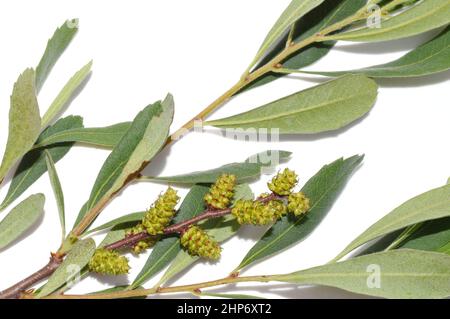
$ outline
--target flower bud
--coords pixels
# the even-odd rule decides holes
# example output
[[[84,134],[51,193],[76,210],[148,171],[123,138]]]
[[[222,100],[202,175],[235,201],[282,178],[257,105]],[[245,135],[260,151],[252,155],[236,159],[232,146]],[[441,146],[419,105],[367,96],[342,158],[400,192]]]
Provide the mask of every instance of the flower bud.
[[[291,213],[295,214],[295,216],[300,216],[306,213],[310,208],[310,200],[306,197],[304,193],[300,192],[296,193],[293,193],[289,195],[288,200],[288,211]]]
[[[217,209],[225,209],[230,206],[232,200],[234,195],[234,189],[236,182],[236,176],[234,175],[222,174],[217,180],[213,186],[211,187],[209,192],[205,195],[204,199],[207,204],[211,207]]]
[[[167,191],[164,194],[160,195],[158,199],[154,204],[147,212],[144,217],[142,221],[142,225],[150,235],[155,235],[162,234],[164,230],[169,224],[176,212],[175,207],[179,201],[179,197],[176,191],[169,187]]]
[[[274,193],[281,196],[285,196],[290,194],[298,182],[298,178],[295,172],[290,170],[286,168],[283,172],[278,173],[271,181],[268,185],[269,189]]]
[[[219,244],[208,235],[205,231],[200,228],[196,226],[190,226],[183,234],[181,237],[181,245],[186,249],[189,254],[194,256],[198,256],[209,259],[216,260],[220,258],[221,248]]]
[[[133,246],[132,250],[134,254],[140,254],[144,252],[155,244],[157,240],[156,238],[148,238],[148,239],[140,241]],[[134,227],[131,228],[126,231],[126,237],[138,234],[143,232],[147,232],[143,225],[140,223]]]
[[[286,214],[287,210],[286,206],[280,201],[274,200],[267,203],[262,203],[258,201],[239,200],[233,208],[231,214],[235,216],[239,224],[267,225],[277,220]]]
[[[127,274],[130,268],[128,263],[128,259],[124,256],[120,256],[118,252],[104,249],[105,248],[101,248],[96,250],[88,265],[90,271],[106,275],[116,275]]]

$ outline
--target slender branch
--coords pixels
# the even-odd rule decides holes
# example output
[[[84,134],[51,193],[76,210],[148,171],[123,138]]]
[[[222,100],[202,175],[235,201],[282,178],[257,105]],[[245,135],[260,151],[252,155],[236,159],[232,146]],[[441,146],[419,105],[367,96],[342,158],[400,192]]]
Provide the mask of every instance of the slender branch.
[[[244,72],[244,74],[238,82],[198,114],[176,131],[167,139],[166,146],[171,144],[190,131],[194,126],[196,121],[205,119],[224,104],[235,95],[243,89],[263,76],[273,71],[274,67],[280,68],[285,60],[300,50],[314,43],[319,42],[327,41],[327,35],[333,32],[340,30],[354,22],[358,21],[367,17],[367,6],[365,6],[355,14],[322,30],[321,32],[313,35],[301,41],[290,46],[285,47],[278,55],[261,67],[250,73],[249,69]],[[86,228],[90,225],[93,219],[98,215],[112,198],[105,198],[90,211],[85,216],[77,227],[72,231],[71,235],[77,236],[81,235]],[[51,275],[58,267],[52,264],[48,271],[41,272],[39,270],[36,274],[40,273],[39,281]],[[145,163],[142,168],[132,176],[127,181],[118,191],[119,192],[123,189],[133,180],[140,177],[140,171],[149,163]],[[22,292],[36,283],[30,280],[28,284],[21,284],[20,287]],[[62,248],[58,252],[60,255],[66,251]]]
[[[222,217],[227,215],[231,213],[231,208],[220,210],[213,209],[209,208],[202,213],[192,218],[187,220],[170,226],[165,229],[163,233],[165,235],[178,234],[182,234],[190,226],[198,223],[204,220],[212,219]],[[123,239],[113,243],[104,247],[106,249],[113,250],[132,247],[141,241],[155,236],[150,235],[146,232],[139,233],[128,236]],[[281,200],[286,197],[279,196],[275,194],[272,194],[266,197],[259,198],[256,200],[264,203],[268,202],[272,200]]]
[[[165,287],[146,289],[141,289],[99,294],[91,295],[51,295],[45,298],[47,299],[116,299],[121,298],[144,297],[156,294],[162,294],[186,292],[190,292],[205,288],[220,286],[230,284],[245,282],[266,282],[275,281],[277,275],[271,275],[267,276],[258,276],[236,277],[228,277],[221,279],[196,284],[170,287]]]
[[[38,271],[26,278],[22,280],[13,286],[5,290],[0,292],[0,299],[9,299],[18,298],[21,294],[25,290],[48,277],[58,268],[62,261],[62,257],[52,254],[52,255],[48,264]]]

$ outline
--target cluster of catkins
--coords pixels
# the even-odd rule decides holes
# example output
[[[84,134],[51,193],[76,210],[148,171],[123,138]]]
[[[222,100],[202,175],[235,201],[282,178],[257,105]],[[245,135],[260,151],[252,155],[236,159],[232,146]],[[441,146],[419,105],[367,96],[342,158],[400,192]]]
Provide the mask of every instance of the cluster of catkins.
[[[298,178],[295,172],[287,169],[280,172],[267,184],[271,193],[262,194],[255,200],[238,200],[233,203],[234,193],[236,185],[236,175],[222,174],[211,187],[208,193],[203,197],[208,211],[220,211],[227,212],[234,216],[239,224],[264,225],[270,224],[290,213],[298,217],[304,215],[310,208],[309,199],[301,192],[293,192],[298,182]],[[172,221],[176,213],[176,206],[180,198],[175,190],[169,187],[165,193],[161,194],[153,205],[146,213],[140,223],[126,232],[128,236],[139,233],[146,232],[152,236],[147,240],[142,241],[133,246],[133,252],[140,253],[155,243]],[[220,259],[221,247],[211,236],[197,225],[191,225],[180,234],[180,244],[189,254],[213,260]],[[111,251],[104,249],[97,249],[89,264],[90,271],[111,275],[125,274],[129,272],[128,260],[115,251]]]

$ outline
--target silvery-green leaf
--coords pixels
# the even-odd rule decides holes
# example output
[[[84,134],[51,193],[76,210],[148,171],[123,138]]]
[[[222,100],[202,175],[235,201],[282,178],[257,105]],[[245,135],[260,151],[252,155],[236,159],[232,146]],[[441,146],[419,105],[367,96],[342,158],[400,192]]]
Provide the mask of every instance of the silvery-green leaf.
[[[162,181],[172,183],[182,183],[191,184],[210,183],[214,183],[221,174],[231,174],[236,176],[238,181],[241,182],[260,177],[262,168],[274,165],[286,160],[291,156],[292,152],[282,151],[275,151],[271,150],[257,154],[249,158],[244,162],[228,164],[214,169],[203,171],[168,177],[159,177],[149,178],[149,180],[156,181]]]
[[[98,175],[89,199],[82,208],[77,219],[76,226],[88,212],[93,211],[97,214],[99,211],[110,199],[127,181],[129,177],[137,172],[157,154],[165,143],[169,133],[169,128],[172,122],[174,111],[173,97],[169,94],[163,102],[158,102],[145,108],[137,115],[130,128],[113,150],[104,163]]]
[[[36,149],[27,153],[22,159],[16,171],[4,200],[0,206],[0,210],[3,210],[22,194],[37,180],[47,171],[45,156],[43,149]],[[44,130],[38,139],[37,143],[58,132],[74,128],[82,127],[82,118],[78,116],[69,116],[59,120],[53,125]],[[72,145],[71,143],[61,143],[63,144],[54,145],[45,149],[51,154],[52,158],[55,163],[62,159],[69,151]]]
[[[65,236],[65,208],[64,197],[61,185],[55,166],[54,162],[51,155],[49,151],[45,150],[47,169],[49,173],[49,177],[56,201],[59,215],[62,233],[62,238],[66,237]]]
[[[267,50],[277,43],[289,27],[295,23],[299,19],[303,16],[322,3],[325,0],[292,0],[288,7],[287,7],[269,32],[256,55],[252,64],[253,65],[258,62],[261,57],[263,57]]]
[[[343,262],[333,263],[285,275],[275,276],[273,280],[305,285],[318,285],[335,287],[355,293],[386,298],[444,298],[450,296],[450,256],[440,253],[401,249],[353,258]]]
[[[42,127],[44,128],[48,126],[62,110],[65,106],[89,75],[91,71],[92,61],[91,61],[77,72],[75,74],[66,84],[52,103],[42,118]]]
[[[39,112],[39,108],[36,96],[35,79],[35,71],[31,69],[27,69],[20,76],[15,84],[11,98],[11,104],[9,114],[9,128],[8,139],[2,162],[0,168],[0,181],[2,180],[14,164],[26,153],[30,150],[38,137],[41,129],[41,121]]]
[[[346,247],[334,260],[339,260],[352,251],[362,245],[380,237],[412,225],[427,221],[450,216],[450,184],[442,187],[429,191],[414,198],[406,202],[397,208],[370,227]]]
[[[379,78],[412,77],[423,76],[445,71],[450,68],[450,39],[450,27],[447,27],[443,32],[428,42],[408,53],[399,59],[388,63],[360,69],[354,70],[330,72],[302,71],[305,73],[312,74],[316,74],[335,77],[350,73],[354,74],[359,73],[370,77]]]
[[[43,194],[35,194],[37,195],[32,195],[14,207],[11,211],[0,223],[0,250],[6,247],[22,235],[32,226],[36,223],[43,214],[44,208],[45,198]]]
[[[106,223],[92,229],[85,233],[87,234],[85,235],[89,234],[107,229],[112,228],[118,225],[126,224],[134,222],[137,223],[142,220],[146,212],[135,212],[137,213],[133,213],[125,215],[110,221]]]
[[[450,21],[450,2],[447,0],[425,0],[393,17],[381,22],[380,28],[368,26],[357,30],[340,33],[325,37],[329,40],[362,41],[372,42],[392,40],[403,38],[415,35],[447,25]]]
[[[309,134],[335,130],[343,127],[360,118],[370,111],[375,102],[377,95],[377,84],[372,80],[362,75],[347,75],[342,77],[294,94],[260,107],[241,114],[218,120],[205,122],[205,125],[223,128],[258,129],[278,129],[280,134]]]
[[[61,26],[57,29],[50,40],[48,41],[46,49],[42,57],[36,70],[36,85],[37,91],[40,91],[43,85],[49,74],[59,58],[68,46],[74,37],[78,30],[78,20],[72,19],[73,20],[68,20]]]
[[[88,239],[76,242],[62,263],[50,277],[46,284],[36,296],[38,298],[44,297],[50,294],[68,282],[75,280],[82,270],[89,262],[95,251],[96,247],[94,240],[90,238]]]
[[[132,123],[128,122],[120,123],[108,127],[88,128],[76,128],[58,132],[43,139],[41,139],[35,148],[45,147],[50,145],[69,142],[75,142],[89,144],[91,145],[109,148],[114,148],[122,138],[130,127]]]
[[[340,159],[324,167],[306,183],[302,190],[309,199],[311,207],[307,214],[302,218],[296,218],[291,215],[285,216],[274,224],[250,250],[236,269],[238,271],[249,265],[268,257],[281,252],[285,249],[303,240],[314,231],[326,216],[351,175],[363,160],[363,156],[354,156],[347,159]]]

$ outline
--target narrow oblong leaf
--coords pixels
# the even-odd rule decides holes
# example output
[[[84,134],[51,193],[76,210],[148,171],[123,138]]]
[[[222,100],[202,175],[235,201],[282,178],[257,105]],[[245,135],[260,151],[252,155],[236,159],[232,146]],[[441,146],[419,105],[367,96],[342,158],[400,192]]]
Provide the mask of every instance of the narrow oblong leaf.
[[[279,253],[286,248],[295,244],[303,240],[314,231],[326,216],[341,191],[345,185],[350,176],[363,160],[363,156],[354,156],[347,159],[340,159],[324,167],[303,186],[302,190],[310,200],[311,208],[304,218],[294,218],[290,215],[284,217],[273,225],[263,236],[250,250],[236,269],[238,271],[249,265],[261,260],[269,256]]]
[[[267,50],[279,41],[288,28],[292,25],[299,19],[313,9],[322,3],[325,0],[292,0],[288,7],[286,8],[267,35],[255,57],[253,64],[258,62],[261,57],[265,54]]]
[[[276,151],[272,150],[257,154],[249,158],[244,162],[228,164],[214,169],[175,176],[149,178],[153,181],[160,181],[172,183],[194,184],[207,183],[214,183],[221,174],[231,174],[237,177],[238,183],[252,179],[257,178],[261,175],[261,169],[286,160],[291,156],[292,152],[282,151]]]
[[[38,92],[39,92],[52,69],[56,63],[59,58],[68,46],[76,34],[78,30],[78,20],[72,19],[73,20],[68,20],[54,32],[52,38],[48,41],[46,49],[36,69],[36,87]]]
[[[39,112],[39,108],[36,96],[35,79],[35,71],[32,69],[26,69],[19,77],[14,86],[11,98],[11,104],[9,114],[9,128],[8,139],[2,162],[0,168],[0,181],[3,179],[13,165],[26,153],[30,150],[38,137],[41,129],[41,121]]]
[[[42,149],[37,149],[29,152],[24,156],[19,165],[12,180],[6,196],[0,206],[0,210],[3,210],[22,194],[37,180],[47,171],[47,167],[45,159],[45,155]],[[37,143],[51,135],[61,131],[82,126],[82,118],[78,116],[69,116],[59,120],[53,125],[44,130],[38,139]],[[46,148],[55,163],[62,159],[69,151],[73,143],[63,143]]]
[[[85,235],[100,231],[115,227],[122,224],[126,224],[134,222],[137,223],[142,220],[146,212],[135,212],[137,213],[133,213],[125,215],[110,221],[106,223],[92,229],[85,233],[87,234]]]
[[[326,39],[331,40],[359,41],[374,42],[392,40],[403,38],[415,35],[447,25],[450,21],[450,2],[446,0],[424,0],[397,15],[391,18],[381,22],[380,28],[367,27],[357,30],[340,33],[331,36],[327,36]]]
[[[56,170],[55,165],[50,153],[46,150],[45,152],[47,168],[49,175],[50,180],[56,201],[58,210],[61,227],[62,233],[62,238],[66,237],[65,236],[65,208],[64,197],[60,181]]]
[[[286,275],[274,276],[273,280],[305,285],[319,285],[335,287],[355,293],[386,298],[415,298],[419,299],[426,298],[444,298],[450,296],[450,256],[439,253],[404,249],[379,253],[353,258],[346,261],[324,265]]]
[[[316,74],[335,77],[350,73],[354,74],[358,73],[375,78],[382,78],[415,77],[433,74],[445,71],[450,68],[450,39],[450,27],[447,27],[443,32],[428,42],[411,51],[399,59],[388,63],[355,70],[328,72],[303,71],[305,73],[312,74]]]
[[[154,247],[146,263],[131,285],[130,286],[130,290],[138,287],[146,282],[163,269],[175,258],[181,249],[181,246],[178,237],[167,237],[157,242]],[[203,198],[209,190],[208,186],[195,185],[187,195],[183,201],[177,214],[174,219],[174,224],[191,218],[203,212],[206,208]]]
[[[437,219],[450,216],[450,184],[442,187],[435,189],[420,195],[404,203],[370,227],[347,246],[334,260],[340,259],[355,249],[366,243],[400,229],[416,224],[430,220]]]
[[[372,80],[362,75],[347,75],[337,79],[294,94],[260,107],[244,113],[218,120],[206,122],[205,125],[223,128],[258,129],[278,129],[280,134],[310,134],[334,130],[341,128],[360,118],[370,111],[375,102],[377,95],[377,84]]]
[[[323,29],[352,15],[367,4],[367,0],[335,0],[333,1],[326,1],[303,17],[296,23],[295,29],[293,35],[293,42],[299,42],[319,32]],[[324,41],[326,42],[313,43],[300,50],[283,62],[284,67],[290,69],[299,69],[310,65],[327,55],[337,42],[333,41]],[[286,75],[279,73],[268,73],[247,87],[247,89],[263,85]],[[264,58],[256,67],[256,70],[270,61],[285,48],[285,43],[281,43],[269,53]]]
[[[78,242],[74,245],[62,263],[52,275],[51,275],[46,284],[36,296],[38,298],[44,297],[50,294],[68,282],[79,276],[82,270],[89,262],[95,251],[96,247],[94,240],[90,238]]]
[[[200,223],[201,228],[205,230],[211,238],[213,238],[220,243],[224,242],[234,236],[240,228],[240,226],[232,215],[221,218],[209,220]],[[170,280],[175,276],[188,268],[201,259],[197,256],[192,256],[183,250],[180,250],[164,274],[158,282],[157,286],[160,286]],[[241,184],[236,187],[233,203],[239,200],[254,200],[254,195],[248,184]]]
[[[34,148],[40,148],[59,143],[74,142],[89,144],[91,145],[109,148],[114,148],[122,138],[131,126],[131,122],[125,122],[123,123],[119,123],[108,127],[90,128],[76,128],[58,132],[45,138],[40,140],[38,144],[36,144]]]
[[[6,247],[22,235],[32,226],[37,222],[42,215],[44,211],[45,198],[43,194],[36,194],[30,196],[15,207],[11,211],[0,223],[0,250]]]
[[[92,61],[91,61],[79,70],[66,84],[52,103],[42,118],[42,127],[44,128],[48,126],[63,109],[68,102],[86,79],[90,73],[92,65]]]
[[[113,150],[106,160],[101,169],[91,192],[90,198],[82,208],[76,222],[76,226],[80,222],[87,212],[93,211],[97,214],[100,208],[107,203],[110,199],[127,181],[129,177],[137,172],[157,154],[165,143],[169,133],[169,128],[172,122],[174,111],[173,97],[169,94],[163,102],[158,102],[145,108],[137,115],[130,128]]]
[[[438,251],[443,247],[450,243],[450,217],[443,218],[429,221],[425,223],[413,234],[403,242],[399,246],[398,248],[404,248],[421,250],[432,251]]]

